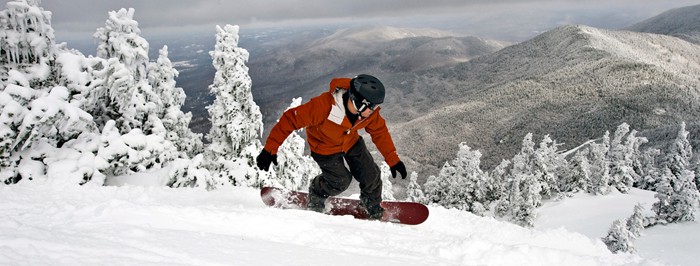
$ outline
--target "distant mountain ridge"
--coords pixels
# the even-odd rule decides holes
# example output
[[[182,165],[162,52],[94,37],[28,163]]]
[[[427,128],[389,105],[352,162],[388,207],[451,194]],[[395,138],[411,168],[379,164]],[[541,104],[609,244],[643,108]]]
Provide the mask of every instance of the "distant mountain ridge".
[[[439,166],[455,154],[456,144],[463,141],[484,154],[483,162],[487,166],[493,166],[502,160],[511,158],[519,149],[523,136],[530,131],[540,137],[546,133],[566,148],[572,148],[590,139],[598,138],[607,130],[612,130],[622,122],[626,122],[636,129],[646,129],[678,124],[681,120],[694,121],[700,114],[700,93],[697,86],[700,75],[700,46],[670,36],[622,31],[606,30],[583,26],[570,25],[557,28],[524,42],[455,66],[432,69],[415,75],[412,80],[404,80],[402,84],[412,84],[405,90],[415,92],[426,87],[440,88],[430,93],[424,93],[412,99],[424,99],[420,105],[403,102],[386,104],[387,121],[405,121],[393,126],[398,148],[423,165]],[[418,115],[407,119],[400,109],[410,105]]]
[[[626,28],[627,30],[641,32],[654,33],[675,36],[700,45],[700,5],[686,7],[673,9],[659,15]]]

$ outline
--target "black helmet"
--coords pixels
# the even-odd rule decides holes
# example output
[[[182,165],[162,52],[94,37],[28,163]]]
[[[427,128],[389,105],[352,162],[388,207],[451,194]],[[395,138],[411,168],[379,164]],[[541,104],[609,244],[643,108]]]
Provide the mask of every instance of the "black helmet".
[[[369,102],[373,104],[379,104],[383,103],[385,96],[385,89],[382,83],[375,77],[370,75],[364,74],[360,74],[351,80],[351,92],[356,96],[362,96],[360,97],[355,97],[365,99]]]

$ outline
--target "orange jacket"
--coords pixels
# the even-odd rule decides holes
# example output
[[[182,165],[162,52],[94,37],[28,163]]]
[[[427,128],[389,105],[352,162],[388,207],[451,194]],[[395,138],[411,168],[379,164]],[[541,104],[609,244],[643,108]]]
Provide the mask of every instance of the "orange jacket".
[[[385,121],[379,113],[379,107],[368,118],[359,118],[353,126],[345,114],[345,104],[342,100],[342,95],[348,92],[351,78],[334,78],[330,83],[330,90],[297,107],[287,110],[282,116],[279,121],[272,129],[268,137],[264,148],[272,154],[276,154],[279,147],[293,130],[306,128],[307,140],[312,152],[323,155],[329,155],[348,151],[359,139],[358,129],[363,129],[370,134],[373,142],[381,153],[389,166],[393,166],[400,161]]]

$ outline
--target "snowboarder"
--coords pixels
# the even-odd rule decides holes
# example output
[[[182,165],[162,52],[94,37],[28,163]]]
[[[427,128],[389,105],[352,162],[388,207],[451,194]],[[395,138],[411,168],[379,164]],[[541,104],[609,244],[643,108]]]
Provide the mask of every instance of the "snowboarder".
[[[397,172],[405,179],[407,175],[404,163],[400,160],[384,119],[379,113],[380,107],[385,97],[385,89],[382,83],[374,76],[362,74],[352,78],[333,78],[330,83],[330,90],[295,108],[287,110],[272,129],[261,152],[256,158],[258,167],[268,172],[271,163],[277,164],[276,156],[277,149],[294,130],[306,128],[306,133],[312,156],[323,172],[312,180],[309,189],[309,200],[307,208],[314,211],[323,212],[325,208],[325,200],[330,196],[336,196],[348,188],[353,177],[358,181],[361,191],[360,200],[371,219],[381,219],[384,209],[380,206],[382,189],[381,172],[367,148],[363,139],[358,135],[358,130],[364,128],[390,167],[392,175],[395,179]],[[347,162],[348,169],[343,162]]]

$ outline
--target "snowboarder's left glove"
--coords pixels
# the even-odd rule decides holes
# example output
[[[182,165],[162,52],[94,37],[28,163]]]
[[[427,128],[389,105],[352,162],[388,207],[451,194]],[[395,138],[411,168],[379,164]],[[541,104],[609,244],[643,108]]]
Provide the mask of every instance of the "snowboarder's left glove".
[[[397,172],[398,171],[401,175],[403,180],[404,179],[407,177],[407,172],[404,163],[401,161],[398,162],[398,163],[391,167],[390,166],[391,173],[393,178],[396,178]]]
[[[259,155],[257,156],[256,160],[258,168],[262,170],[269,171],[270,165],[272,162],[276,165],[278,164],[277,161],[277,155],[274,155],[267,151],[267,150],[263,149]]]

